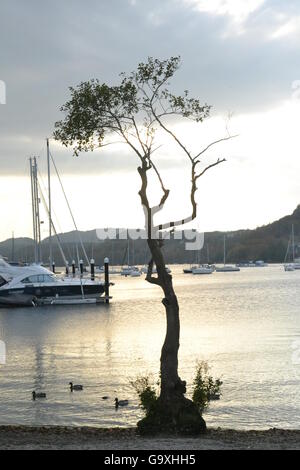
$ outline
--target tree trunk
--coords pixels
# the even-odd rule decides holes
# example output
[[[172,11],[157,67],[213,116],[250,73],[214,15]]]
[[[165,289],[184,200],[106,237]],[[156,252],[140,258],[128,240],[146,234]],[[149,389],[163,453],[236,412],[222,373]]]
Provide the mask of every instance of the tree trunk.
[[[139,423],[139,428],[143,433],[160,431],[179,432],[189,434],[198,434],[205,431],[206,427],[205,422],[201,416],[195,404],[190,400],[185,397],[186,389],[186,382],[182,381],[178,375],[178,358],[180,330],[179,307],[176,295],[173,287],[172,276],[166,271],[166,267],[159,240],[148,239],[148,245],[152,255],[152,259],[156,265],[159,284],[164,293],[164,297],[162,301],[166,311],[166,335],[161,354],[161,391],[155,411]]]
[[[206,430],[206,425],[195,404],[190,400],[185,397],[186,389],[186,383],[179,378],[178,373],[178,356],[180,331],[179,308],[172,281],[172,277],[166,270],[165,262],[161,248],[162,242],[152,237],[152,232],[153,222],[150,205],[147,196],[147,172],[151,167],[144,158],[142,166],[138,168],[142,183],[139,193],[142,205],[147,216],[147,229],[148,237],[147,241],[152,257],[150,262],[146,279],[151,283],[160,286],[163,291],[164,295],[162,302],[165,307],[167,328],[166,335],[161,355],[161,393],[156,403],[143,419],[138,423],[138,427],[141,433],[173,432],[177,432],[189,434],[198,434]],[[153,263],[155,263],[157,270],[157,277],[152,277],[152,271]],[[164,188],[164,195],[161,201],[160,206],[165,202],[168,192]]]

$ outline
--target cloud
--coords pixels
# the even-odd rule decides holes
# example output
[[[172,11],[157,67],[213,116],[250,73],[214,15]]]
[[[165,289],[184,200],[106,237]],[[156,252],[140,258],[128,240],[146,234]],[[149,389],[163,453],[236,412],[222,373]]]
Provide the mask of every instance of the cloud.
[[[216,15],[224,15],[229,17],[236,25],[242,25],[248,18],[251,14],[259,9],[265,2],[265,0],[252,0],[251,2],[247,2],[244,0],[210,0],[209,2],[205,0],[183,0],[186,4],[191,6],[200,12],[208,13]]]
[[[238,114],[270,109],[288,98],[292,81],[299,79],[300,61],[297,42],[285,41],[294,34],[293,18],[300,12],[300,6],[294,1],[264,1],[256,0],[252,2],[220,0],[206,2],[199,0],[129,1],[119,0],[108,1],[52,0],[51,4],[34,0],[12,0],[2,4],[0,22],[1,60],[0,77],[6,84],[7,97],[6,104],[0,106],[0,175],[23,174],[27,167],[27,158],[31,155],[44,155],[45,137],[51,135],[55,121],[61,118],[59,108],[68,97],[68,87],[93,77],[116,84],[119,72],[133,70],[139,62],[145,60],[149,55],[162,58],[177,54],[181,54],[183,63],[173,82],[174,89],[177,93],[187,88],[195,95],[214,106],[214,112],[226,115],[229,110]],[[101,154],[84,155],[75,161],[71,152],[55,147],[58,163],[63,172],[79,174],[105,171],[130,170],[134,165],[125,150],[120,149],[105,151]],[[234,24],[243,28],[244,33],[237,38]]]

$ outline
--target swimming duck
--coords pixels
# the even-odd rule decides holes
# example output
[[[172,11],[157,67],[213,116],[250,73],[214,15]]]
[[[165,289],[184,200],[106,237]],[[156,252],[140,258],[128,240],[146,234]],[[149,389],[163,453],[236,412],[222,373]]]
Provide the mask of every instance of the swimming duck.
[[[115,398],[115,407],[118,408],[120,406],[127,406],[129,402],[127,401],[129,400],[118,400],[118,398]]]
[[[41,393],[43,392],[36,393],[34,390],[32,393],[32,399],[35,400],[41,398],[46,398],[46,393]]]
[[[83,390],[83,386],[81,385],[73,385],[73,383],[71,382],[69,382],[71,392],[76,391],[81,391]]]

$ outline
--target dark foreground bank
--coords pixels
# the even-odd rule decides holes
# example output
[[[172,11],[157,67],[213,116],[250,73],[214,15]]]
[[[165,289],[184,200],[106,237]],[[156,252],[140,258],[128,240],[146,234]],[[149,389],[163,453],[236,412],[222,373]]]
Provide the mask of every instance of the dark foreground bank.
[[[140,437],[134,429],[123,429],[119,428],[109,429],[99,429],[84,427],[80,428],[62,427],[37,427],[15,426],[0,426],[0,449],[23,449],[27,450],[36,449],[84,449],[119,450],[197,450],[214,449],[218,450],[225,449],[300,449],[300,430],[290,430],[272,429],[264,431],[240,431],[220,429],[209,429],[205,435],[198,437],[174,437],[170,436]]]

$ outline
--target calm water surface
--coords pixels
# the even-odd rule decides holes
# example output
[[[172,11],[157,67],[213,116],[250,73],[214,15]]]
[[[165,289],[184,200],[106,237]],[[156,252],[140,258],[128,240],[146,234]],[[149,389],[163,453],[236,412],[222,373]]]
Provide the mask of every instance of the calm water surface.
[[[135,394],[128,382],[139,374],[151,373],[158,374],[160,349],[164,339],[165,319],[159,288],[147,284],[143,278],[123,278],[115,276],[115,286],[112,291],[114,298],[109,306],[46,307],[34,309],[0,310],[0,339],[5,341],[7,349],[7,365],[0,365],[0,424],[119,426],[135,425],[141,414]],[[223,377],[223,398],[218,402],[213,402],[205,417],[209,425],[241,429],[279,427],[300,429],[300,271],[285,273],[280,266],[266,268],[247,268],[238,273],[215,273],[209,276],[183,275],[181,266],[173,268],[174,278],[181,308],[180,376],[191,384],[197,359],[209,360],[213,375]],[[31,398],[32,389],[47,391],[47,400],[33,402]],[[113,401],[115,397],[130,400],[130,406],[115,411]],[[84,392],[70,393],[68,387],[70,381],[84,385]],[[108,395],[111,400],[101,401],[102,395]]]

